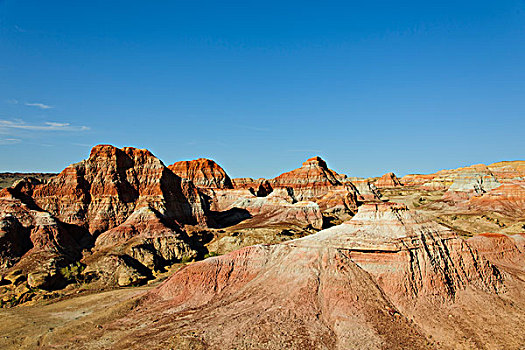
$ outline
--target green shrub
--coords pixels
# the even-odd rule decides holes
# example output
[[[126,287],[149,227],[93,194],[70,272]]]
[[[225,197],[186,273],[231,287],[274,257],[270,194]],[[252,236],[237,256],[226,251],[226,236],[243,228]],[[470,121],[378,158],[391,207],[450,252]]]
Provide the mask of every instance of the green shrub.
[[[188,256],[184,256],[181,260],[181,263],[185,263],[183,264],[189,263],[192,259],[192,258]]]
[[[85,266],[79,262],[76,262],[59,270],[61,274],[67,282],[72,283],[77,283],[77,284],[82,282],[84,278],[83,273]]]

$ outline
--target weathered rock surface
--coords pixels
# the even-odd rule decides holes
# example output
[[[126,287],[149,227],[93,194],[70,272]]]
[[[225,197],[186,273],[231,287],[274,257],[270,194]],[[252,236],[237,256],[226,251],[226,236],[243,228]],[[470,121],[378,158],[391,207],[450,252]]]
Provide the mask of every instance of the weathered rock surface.
[[[326,162],[319,157],[314,157],[309,159],[299,168],[282,174],[270,181],[270,183],[273,189],[283,188],[288,189],[292,198],[297,201],[307,200],[318,203],[322,211],[328,215],[336,215],[339,220],[344,220],[350,217],[357,210],[359,193],[356,188],[350,181],[346,181],[345,177],[328,168]]]
[[[96,240],[93,255],[86,260],[87,263],[97,257],[111,254],[121,256],[125,256],[124,261],[119,265],[124,265],[124,262],[133,259],[152,271],[160,270],[164,267],[183,260],[190,260],[197,257],[197,252],[190,245],[187,235],[178,227],[168,227],[159,213],[148,207],[143,207],[134,212],[125,222],[118,226],[101,234]],[[111,271],[100,271],[96,273],[109,275]]]
[[[492,308],[480,316],[461,316],[449,309],[457,301],[456,308],[467,307],[462,304],[464,296],[474,295],[483,297],[470,302],[478,311],[498,299],[507,277],[447,228],[409,211],[403,206],[393,204],[363,205],[356,216],[346,223],[303,238],[271,246],[261,245],[244,248],[229,254],[189,265],[175,273],[170,279],[144,297],[139,308],[119,321],[117,328],[130,330],[127,337],[118,339],[119,347],[156,346],[181,346],[185,343],[212,349],[229,348],[303,349],[308,348],[340,349],[359,348],[376,349],[385,348],[432,348],[430,338],[437,339],[443,348],[470,347],[479,343],[498,348],[509,333],[519,341],[524,339],[518,324],[499,330],[492,329],[495,321],[491,318]],[[473,328],[468,324],[484,316],[486,324]],[[507,306],[498,310],[500,318],[510,311]],[[469,328],[469,336],[465,338],[462,328]],[[448,332],[445,337],[442,332],[445,327]]]
[[[516,181],[506,183],[478,196],[471,197],[466,205],[468,209],[473,212],[488,212],[499,213],[503,215],[514,217],[525,221],[525,181]]]
[[[481,164],[447,170],[442,170],[432,174],[412,174],[404,176],[400,181],[403,185],[421,187],[428,190],[447,190],[452,186],[454,191],[473,191],[477,193],[485,192],[503,183],[525,180],[525,161],[505,161],[487,165]]]
[[[385,174],[381,177],[374,183],[376,187],[381,188],[388,187],[386,188],[398,187],[402,186],[401,182],[399,180],[396,175],[392,172]]]
[[[455,201],[469,198],[476,195],[481,195],[501,185],[487,167],[483,165],[476,165],[459,170],[454,174],[448,177],[454,181],[452,183],[448,188],[444,196],[444,200],[451,200]]]
[[[375,184],[367,179],[357,179],[355,180],[351,180],[355,186],[359,194],[359,200],[366,202],[376,202],[381,200],[382,195],[379,189],[375,185]]]
[[[21,180],[0,192],[0,263],[4,270],[14,266],[29,275],[29,285],[38,288],[51,287],[59,269],[82,258],[83,250],[91,248],[96,238],[100,237],[86,261],[89,265],[87,271],[93,271],[104,277],[116,273],[127,277],[117,278],[119,285],[140,283],[152,271],[181,260],[195,258],[196,252],[190,245],[182,226],[206,227],[206,204],[202,193],[188,180],[182,179],[173,173],[148,151],[131,148],[120,149],[107,145],[100,145],[93,148],[88,159],[68,167],[58,175],[44,183],[32,178]],[[114,256],[111,263],[103,262],[106,256]],[[95,266],[110,268],[103,271]]]
[[[61,222],[48,213],[35,206],[27,196],[14,188],[3,189],[0,193],[0,223],[1,227],[0,250],[1,265],[5,270],[16,264],[17,268],[29,272],[48,264],[53,265],[49,267],[55,269],[58,262],[68,262],[79,258],[82,246],[90,243],[90,238],[85,236],[82,231]]]
[[[502,161],[504,162],[499,162],[488,165],[488,167],[494,175],[498,181],[502,183],[515,181],[518,180],[525,180],[525,161]]]
[[[508,235],[492,233],[485,233],[483,234],[477,235],[468,239],[469,244],[477,250],[481,255],[492,263],[508,271],[518,272],[525,276],[525,234]]]
[[[255,180],[251,178],[237,178],[232,180],[235,188],[236,189],[247,189],[254,194],[259,197],[263,197],[268,195],[273,192],[273,188],[269,180],[262,178]]]
[[[70,166],[47,183],[36,187],[33,193],[33,199],[38,206],[64,222],[86,228],[94,235],[96,235],[121,224],[137,209],[148,206],[162,213],[165,217],[183,224],[205,224],[205,216],[201,198],[193,185],[175,175],[158,159],[148,151],[129,147],[121,149],[108,145],[100,145],[93,148],[88,159]]]
[[[210,205],[210,222],[216,228],[227,228],[228,232],[239,233],[243,229],[244,235],[235,234],[235,237],[226,236],[216,237],[223,242],[216,242],[211,246],[224,248],[212,250],[223,252],[232,250],[243,246],[274,241],[274,236],[284,230],[289,229],[301,230],[308,229],[320,230],[323,225],[323,217],[319,205],[313,202],[305,201],[297,202],[285,189],[278,189],[266,196],[259,197],[251,191],[246,189],[242,190],[215,190],[208,192],[213,199]]]
[[[338,174],[334,171],[328,168],[326,162],[319,157],[313,157],[304,162],[300,168],[282,174],[270,181],[273,188],[289,188],[293,189],[296,200],[309,200],[316,197],[322,196],[335,186],[342,185],[338,178]]]
[[[182,178],[190,180],[194,185],[200,188],[233,188],[233,183],[222,167],[212,160],[203,158],[200,158],[196,160],[177,162],[167,167]]]

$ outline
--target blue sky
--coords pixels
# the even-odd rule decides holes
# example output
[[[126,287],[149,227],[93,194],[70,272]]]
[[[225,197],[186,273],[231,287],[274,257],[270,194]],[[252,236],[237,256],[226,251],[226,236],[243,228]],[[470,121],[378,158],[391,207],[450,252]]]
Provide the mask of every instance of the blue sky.
[[[26,1],[0,0],[0,171],[57,171],[88,156],[91,146],[101,143],[148,148],[166,163],[206,156],[215,159],[234,177],[272,177],[299,166],[306,158],[320,154],[334,170],[354,176],[376,176],[391,170],[399,174],[426,172],[472,164],[525,158],[525,1],[208,1]]]

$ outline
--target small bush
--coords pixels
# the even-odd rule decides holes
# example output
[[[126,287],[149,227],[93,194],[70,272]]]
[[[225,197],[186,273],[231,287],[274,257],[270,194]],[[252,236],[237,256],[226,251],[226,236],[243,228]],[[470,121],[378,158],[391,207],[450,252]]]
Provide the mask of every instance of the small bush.
[[[74,283],[78,284],[82,282],[83,282],[84,278],[83,273],[85,266],[79,262],[76,262],[66,267],[62,268],[59,270],[61,274],[68,283]]]
[[[181,263],[185,263],[184,264],[188,263],[192,261],[192,258],[188,256],[184,256],[181,260]]]

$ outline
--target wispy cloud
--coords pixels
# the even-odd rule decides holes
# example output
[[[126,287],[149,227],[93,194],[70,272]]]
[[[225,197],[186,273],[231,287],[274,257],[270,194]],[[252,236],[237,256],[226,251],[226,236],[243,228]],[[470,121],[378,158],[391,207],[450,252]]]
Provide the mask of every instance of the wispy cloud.
[[[10,99],[6,100],[6,103],[11,104],[18,104],[19,102],[18,100],[14,99]]]
[[[17,25],[14,25],[14,29],[18,32],[22,33],[26,32],[26,30]]]
[[[0,138],[0,145],[8,145],[20,143],[21,141],[20,139],[12,138]]]
[[[50,109],[55,107],[48,105],[41,103],[25,103],[26,106],[37,107],[41,109]]]
[[[40,125],[34,124],[29,124],[21,120],[0,120],[0,129],[19,129],[23,130],[46,131],[86,131],[91,129],[86,126],[74,126],[69,123],[47,122]]]

